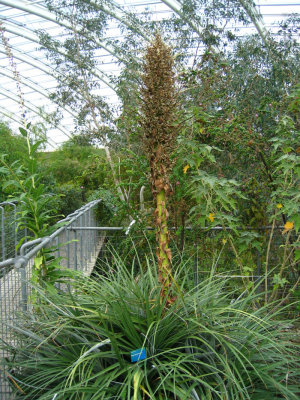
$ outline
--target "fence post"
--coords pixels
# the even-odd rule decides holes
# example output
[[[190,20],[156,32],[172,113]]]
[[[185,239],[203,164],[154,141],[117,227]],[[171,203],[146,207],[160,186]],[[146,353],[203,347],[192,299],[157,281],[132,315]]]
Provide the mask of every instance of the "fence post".
[[[260,281],[261,277],[261,254],[258,248],[257,251],[257,259],[256,263],[257,267],[257,277],[258,277],[256,281],[256,282]],[[257,292],[260,293],[261,291],[261,286],[260,284],[257,288]]]
[[[26,271],[27,263],[23,265],[20,270],[21,278],[21,297],[22,307],[23,311],[27,311],[28,294],[27,293],[27,282]]]
[[[199,282],[198,281],[198,249],[197,242],[193,244],[194,246],[195,251],[194,262],[194,286],[197,287]]]
[[[77,238],[77,231],[75,228],[74,233],[74,270],[76,270],[77,272],[78,266],[77,262],[78,256],[77,251],[78,253]]]
[[[66,229],[65,227],[67,242],[67,268],[70,269],[70,233],[69,229]]]
[[[27,311],[28,296],[27,291],[27,283],[26,268],[28,264],[28,259],[26,256],[22,255],[15,259],[15,269],[20,273],[21,277],[21,304],[23,311]],[[25,250],[21,248],[21,252]]]
[[[83,272],[85,270],[83,260],[83,232],[81,228],[79,233],[80,237],[80,268]],[[82,229],[83,226],[83,222],[82,224],[83,218],[83,214],[81,214],[79,218],[79,225]]]
[[[1,205],[0,207],[1,211],[1,236],[2,254],[2,261],[6,260],[5,259],[5,234],[4,217],[4,209]]]

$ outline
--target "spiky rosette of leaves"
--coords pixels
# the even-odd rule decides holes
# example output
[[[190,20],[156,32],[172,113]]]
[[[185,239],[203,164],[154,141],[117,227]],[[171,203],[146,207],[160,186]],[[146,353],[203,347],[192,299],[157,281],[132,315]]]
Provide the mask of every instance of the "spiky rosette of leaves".
[[[274,304],[252,309],[259,297],[254,288],[241,297],[238,290],[230,290],[229,279],[210,277],[195,287],[190,273],[193,269],[193,262],[184,263],[172,272],[177,283],[172,289],[177,299],[168,307],[164,307],[157,282],[157,272],[146,258],[148,268],[140,264],[129,271],[120,258],[113,258],[113,264],[94,280],[74,273],[73,290],[65,293],[54,291],[46,293],[40,288],[36,288],[41,297],[39,312],[29,312],[0,321],[10,328],[10,340],[0,342],[0,346],[6,355],[1,373],[6,375],[14,392],[15,400],[230,400],[297,400],[299,396],[299,359],[295,333],[286,328],[291,322],[280,320],[288,308],[282,307],[273,312]],[[131,363],[131,351],[145,347],[146,359]]]
[[[170,266],[172,260],[171,251],[168,245],[169,241],[168,228],[167,230],[168,212],[166,205],[167,197],[170,192],[169,176],[172,166],[172,162],[171,155],[174,149],[176,142],[177,130],[176,126],[177,112],[177,92],[175,83],[174,62],[171,50],[162,40],[158,33],[154,40],[147,49],[145,56],[144,69],[144,73],[142,78],[143,84],[141,91],[142,98],[141,115],[141,125],[144,135],[143,139],[145,152],[149,161],[151,173],[151,187],[155,202],[156,207],[155,212],[155,222],[157,230],[157,251],[159,278],[163,291],[169,286]]]

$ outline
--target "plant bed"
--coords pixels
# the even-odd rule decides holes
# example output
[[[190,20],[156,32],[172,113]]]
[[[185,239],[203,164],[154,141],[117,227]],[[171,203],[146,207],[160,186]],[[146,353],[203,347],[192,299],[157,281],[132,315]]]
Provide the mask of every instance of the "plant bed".
[[[110,273],[93,280],[77,275],[73,283],[75,291],[71,293],[46,293],[39,291],[40,303],[37,309],[29,313],[21,315],[12,329],[16,338],[15,345],[3,344],[4,349],[10,354],[6,361],[9,377],[17,399],[63,400],[114,399],[170,399],[191,400],[221,399],[225,400],[246,399],[256,400],[277,399],[298,399],[297,382],[299,370],[299,359],[296,352],[296,343],[289,340],[292,332],[284,329],[288,322],[280,323],[282,309],[271,316],[271,305],[256,309],[258,295],[254,291],[234,302],[235,292],[224,291],[227,281],[211,277],[194,288],[185,272],[188,266],[184,264],[174,272],[171,288],[172,300],[171,304],[161,297],[161,292],[154,266],[148,264],[148,268],[137,275],[123,267],[121,260],[117,259]],[[130,355],[133,350],[145,348],[146,359],[132,363]]]

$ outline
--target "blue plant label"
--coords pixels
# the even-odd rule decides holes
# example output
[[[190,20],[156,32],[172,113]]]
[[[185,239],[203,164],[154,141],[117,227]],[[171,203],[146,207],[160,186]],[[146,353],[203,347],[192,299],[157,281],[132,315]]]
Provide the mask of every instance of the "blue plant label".
[[[131,360],[132,364],[134,362],[140,361],[146,359],[146,352],[145,348],[141,348],[133,351],[131,351]]]

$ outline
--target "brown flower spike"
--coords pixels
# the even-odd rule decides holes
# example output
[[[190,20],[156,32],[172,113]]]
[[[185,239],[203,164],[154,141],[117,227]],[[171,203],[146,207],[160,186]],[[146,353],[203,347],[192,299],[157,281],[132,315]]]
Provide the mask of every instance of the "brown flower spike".
[[[150,165],[151,175],[151,187],[155,203],[155,221],[157,233],[157,251],[159,280],[162,287],[162,293],[165,293],[170,285],[171,264],[172,260],[171,250],[169,247],[169,236],[167,227],[168,215],[166,204],[167,198],[170,193],[169,175],[172,168],[173,163],[171,159],[171,155],[175,148],[177,132],[176,123],[177,115],[177,92],[175,84],[174,62],[171,50],[162,40],[159,34],[155,38],[146,51],[144,66],[144,73],[142,77],[143,83],[141,90],[142,101],[141,112],[141,125],[144,137],[144,149]]]

